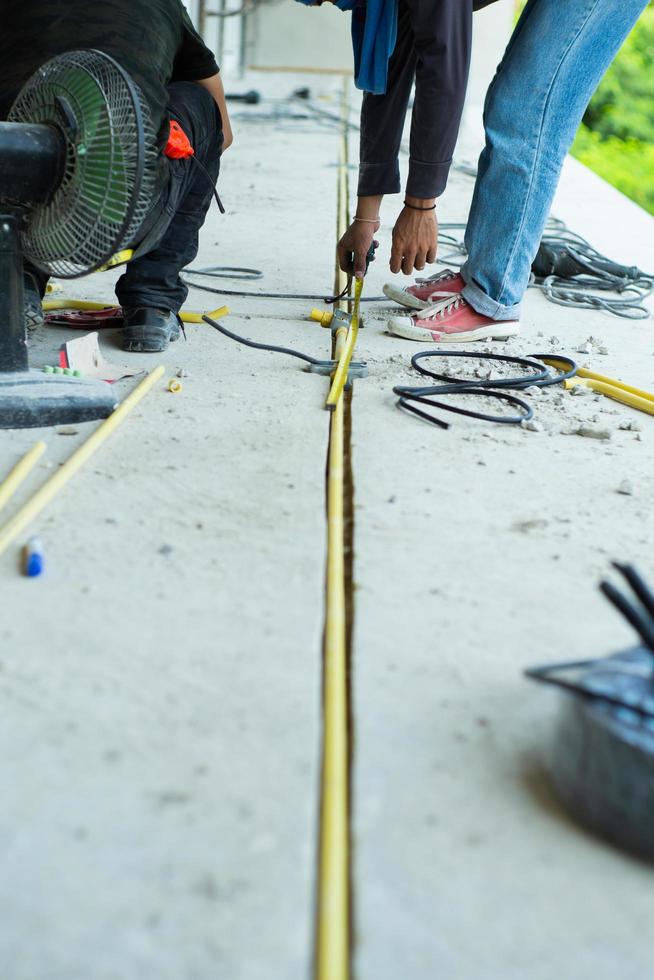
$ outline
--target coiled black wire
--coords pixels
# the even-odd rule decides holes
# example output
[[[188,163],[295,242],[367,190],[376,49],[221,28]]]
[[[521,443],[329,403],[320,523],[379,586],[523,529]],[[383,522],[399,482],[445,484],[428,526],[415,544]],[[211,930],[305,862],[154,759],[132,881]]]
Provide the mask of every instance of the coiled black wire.
[[[637,267],[624,267],[607,258],[580,235],[570,230],[561,219],[549,218],[541,243],[541,252],[550,253],[554,263],[569,268],[565,275],[538,274],[538,256],[533,269],[529,288],[538,288],[549,302],[566,307],[601,310],[618,317],[630,319],[645,319],[651,315],[643,301],[654,291],[654,274],[645,273]],[[459,268],[464,264],[468,253],[462,236],[452,233],[465,231],[466,223],[452,222],[439,225],[439,263]]]
[[[422,375],[444,382],[438,385],[418,387],[396,386],[392,390],[398,397],[398,407],[444,429],[451,427],[448,423],[414,404],[424,405],[467,417],[504,424],[520,424],[533,418],[533,409],[526,401],[501,389],[522,390],[532,386],[543,387],[561,383],[573,377],[577,371],[577,364],[570,358],[556,354],[556,360],[567,365],[567,371],[554,374],[539,360],[552,356],[548,354],[530,354],[526,358],[501,354],[438,349],[418,352],[411,359],[412,367]],[[496,361],[520,366],[532,372],[515,377],[492,379],[466,379],[456,378],[427,368],[422,362],[441,357],[454,357]],[[460,407],[440,400],[443,395],[460,394],[482,396],[501,401],[520,409],[517,415],[494,415]]]

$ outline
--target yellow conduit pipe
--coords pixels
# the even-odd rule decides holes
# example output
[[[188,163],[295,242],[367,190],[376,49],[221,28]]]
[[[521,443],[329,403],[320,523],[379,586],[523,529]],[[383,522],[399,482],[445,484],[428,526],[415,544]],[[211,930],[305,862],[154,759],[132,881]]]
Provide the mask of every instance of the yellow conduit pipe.
[[[592,380],[599,382],[632,394],[638,397],[654,402],[654,394],[612,378],[591,371],[585,368],[578,368],[577,373],[575,377]]]
[[[327,584],[323,688],[323,744],[318,895],[315,971],[316,980],[350,980],[349,738],[348,720],[347,649],[344,537],[344,399],[342,388],[331,415],[327,481]],[[338,187],[337,236],[343,235],[348,223],[347,139],[344,133],[341,147]],[[336,331],[334,357],[340,361],[345,351],[347,331],[344,327]],[[335,291],[338,295],[345,287],[345,276],[336,263]]]
[[[0,486],[0,510],[7,504],[15,492],[25,480],[45,451],[47,445],[43,442],[39,441],[30,449],[14,467]]]
[[[44,299],[42,303],[43,310],[46,312],[61,310],[103,310],[111,307],[113,304],[73,299]]]
[[[17,512],[0,530],[0,554],[2,554],[23,530],[37,517],[55,496],[104,443],[159,380],[164,375],[164,366],[159,366],[149,373],[115,410],[23,506]]]
[[[203,323],[203,316],[206,315],[213,319],[218,320],[226,316],[230,313],[230,308],[227,306],[223,306],[206,314],[182,310],[180,314],[182,321],[186,323]]]
[[[573,378],[565,382],[565,387],[569,389],[580,384],[598,393],[645,413],[654,415],[654,394],[592,371],[586,368],[580,367]],[[568,365],[554,357],[541,357],[542,362],[562,370],[566,370]]]
[[[363,286],[363,279],[356,279],[355,284],[353,314],[351,322],[333,378],[331,388],[326,403],[328,409],[333,410],[342,394],[348,379],[349,368],[358,336],[360,312],[360,302]]]
[[[627,386],[607,383],[597,378],[579,380],[573,379],[564,383],[566,388],[573,388],[577,386],[584,386],[599,394],[603,395],[647,414],[654,415],[654,396],[645,392],[641,395],[631,393]]]

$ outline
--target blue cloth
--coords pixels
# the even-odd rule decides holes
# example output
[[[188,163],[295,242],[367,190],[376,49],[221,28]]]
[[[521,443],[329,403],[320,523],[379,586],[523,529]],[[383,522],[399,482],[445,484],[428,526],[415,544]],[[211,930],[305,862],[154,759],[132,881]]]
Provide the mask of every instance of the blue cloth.
[[[398,0],[336,0],[335,6],[344,11],[352,11],[352,34],[355,68],[355,83],[358,88],[376,95],[386,93],[388,74],[388,63],[395,47],[397,36]],[[315,0],[297,0],[306,5],[313,5]]]

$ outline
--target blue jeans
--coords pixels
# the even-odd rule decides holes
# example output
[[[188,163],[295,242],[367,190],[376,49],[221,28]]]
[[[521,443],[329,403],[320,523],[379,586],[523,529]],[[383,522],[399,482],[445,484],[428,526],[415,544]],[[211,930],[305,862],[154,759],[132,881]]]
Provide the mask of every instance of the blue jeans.
[[[499,321],[519,319],[521,302],[529,282],[531,265],[538,249],[565,158],[588,103],[601,78],[648,2],[643,0],[528,0],[487,95],[484,112],[486,144],[480,158],[477,179],[465,237],[468,259],[461,271],[467,284],[462,294],[476,311]]]

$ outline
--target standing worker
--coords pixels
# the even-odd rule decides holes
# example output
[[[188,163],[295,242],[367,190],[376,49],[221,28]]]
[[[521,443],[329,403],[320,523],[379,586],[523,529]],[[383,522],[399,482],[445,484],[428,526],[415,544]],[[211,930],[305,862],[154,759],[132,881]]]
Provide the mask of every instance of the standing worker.
[[[593,92],[649,0],[528,0],[487,94],[484,117],[486,144],[481,156],[465,240],[469,258],[458,276],[446,272],[403,290],[386,286],[386,293],[409,307],[428,306],[420,313],[390,318],[390,332],[422,342],[455,342],[507,338],[519,332],[520,308],[566,156]],[[363,275],[365,257],[379,225],[379,210],[384,194],[400,192],[398,155],[410,93],[415,80],[415,98],[412,112],[409,169],[403,208],[394,225],[390,269],[408,275],[436,260],[438,230],[436,200],[444,190],[461,119],[469,68],[473,11],[494,1],[490,0],[339,0],[338,7],[352,9],[357,84],[366,90],[362,108],[357,215],[338,245],[341,266],[346,272],[350,253],[354,253],[354,274]],[[384,44],[388,50],[387,75],[382,54]]]
[[[3,0],[3,22],[0,37],[0,120],[5,119],[18,92],[40,66],[57,55],[80,49],[97,49],[113,57],[136,82],[150,110],[158,140],[159,161],[158,186],[153,209],[145,220],[133,259],[116,285],[116,294],[124,313],[123,348],[128,351],[161,351],[180,336],[179,311],[188,293],[178,274],[197,255],[199,230],[204,223],[220,168],[220,156],[233,140],[221,77],[214,56],[196,32],[181,0],[108,0],[92,5],[86,0]],[[43,322],[41,303],[48,275],[27,264],[25,275],[26,319],[31,329]],[[188,156],[172,159],[170,146],[171,120],[178,124],[193,148],[197,164]]]

